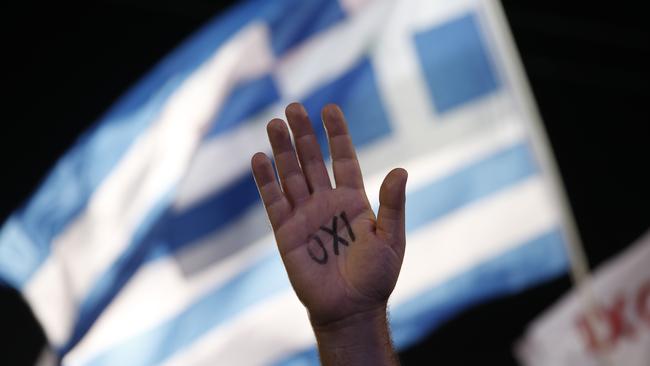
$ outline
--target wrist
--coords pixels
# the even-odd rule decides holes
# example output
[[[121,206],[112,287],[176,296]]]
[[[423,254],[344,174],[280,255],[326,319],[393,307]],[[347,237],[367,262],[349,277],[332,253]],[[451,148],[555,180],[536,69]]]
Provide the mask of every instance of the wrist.
[[[398,365],[392,346],[387,320],[387,309],[386,304],[363,312],[357,313],[342,319],[324,324],[318,324],[312,321],[312,326],[318,343],[322,361],[324,365],[363,365],[367,364],[380,365]]]
[[[364,329],[369,327],[382,326],[387,326],[387,304],[381,304],[377,306],[336,320],[323,322],[317,319],[310,318],[311,325],[315,333],[320,334],[345,334],[353,330],[356,331],[360,329]]]

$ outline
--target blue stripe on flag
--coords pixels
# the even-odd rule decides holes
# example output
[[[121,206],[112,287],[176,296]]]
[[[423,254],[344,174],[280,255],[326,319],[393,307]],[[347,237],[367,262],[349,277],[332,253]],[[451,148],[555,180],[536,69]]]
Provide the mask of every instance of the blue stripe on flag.
[[[555,277],[565,272],[568,265],[563,239],[558,228],[545,233],[485,262],[479,264],[471,269],[417,295],[417,297],[390,309],[390,321],[393,339],[397,350],[403,350],[435,328],[465,309],[477,303],[505,294],[515,293],[530,285]],[[319,365],[316,348],[309,348],[274,364],[280,366]]]
[[[259,202],[258,191],[252,174],[248,174],[234,182],[228,187],[185,212],[180,213],[172,212],[160,222],[161,230],[159,239],[160,243],[155,246],[155,253],[147,260],[152,260],[164,255],[172,253],[186,244],[194,242],[213,232],[223,229],[228,225],[238,220],[250,207]],[[243,248],[248,243],[241,243]]]
[[[278,101],[280,97],[277,87],[270,74],[255,79],[247,81],[235,87],[223,104],[222,109],[218,114],[210,129],[204,138],[208,139],[228,130],[239,123],[259,112],[273,103]]]
[[[273,363],[273,366],[308,366],[312,365],[317,366],[321,365],[318,351],[316,347],[312,347],[293,354],[277,362]]]
[[[418,33],[414,36],[415,46],[421,62],[426,84],[431,94],[433,102],[438,112],[443,113],[496,90],[499,85],[493,66],[488,56],[488,51],[484,44],[474,14],[468,14],[426,31]]]
[[[43,254],[40,247],[33,245],[29,235],[25,232],[24,227],[20,221],[16,216],[11,216],[4,225],[0,233],[0,281],[9,286],[19,288],[22,284],[41,263]]]
[[[142,358],[140,363],[130,362],[131,365],[146,365],[160,361],[163,354],[170,355],[181,347],[190,343],[207,331],[220,324],[228,317],[236,316],[241,311],[277,292],[288,288],[285,271],[275,252],[264,260],[244,271],[225,286],[214,290],[172,319],[149,331],[108,350],[98,357],[98,365],[109,363],[119,364],[121,357],[126,357],[135,349],[152,350],[146,352],[151,358]],[[517,183],[535,174],[534,163],[526,146],[522,142],[496,153],[479,162],[470,165],[441,180],[412,193],[408,197],[409,205],[415,201],[421,201],[423,206],[415,207],[434,207],[441,202],[440,196],[451,197],[438,209],[409,211],[407,215],[422,215],[419,219],[407,217],[414,222],[406,224],[409,230],[414,230],[473,201],[478,200],[499,190]],[[251,297],[251,290],[265,287],[258,297]],[[471,189],[470,201],[464,197],[464,189]],[[476,182],[476,186],[464,183],[463,179],[471,179]],[[224,305],[215,301],[223,301],[227,307],[224,315],[221,309]],[[164,339],[166,343],[157,350],[157,343]],[[116,361],[111,358],[113,354],[118,355]],[[184,333],[178,332],[179,327],[184,329]],[[270,292],[267,286],[275,288]],[[283,278],[283,282],[273,282]]]

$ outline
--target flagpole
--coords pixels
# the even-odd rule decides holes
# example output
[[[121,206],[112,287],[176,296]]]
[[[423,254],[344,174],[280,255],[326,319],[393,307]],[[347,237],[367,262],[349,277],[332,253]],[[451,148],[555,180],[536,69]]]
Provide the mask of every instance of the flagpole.
[[[531,143],[544,173],[549,177],[548,182],[559,208],[559,212],[563,226],[563,233],[570,264],[570,277],[584,311],[586,321],[591,324],[597,316],[596,312],[599,307],[599,301],[595,294],[592,283],[589,265],[582,240],[559,171],[542,119],[533,97],[532,92],[526,82],[526,75],[503,9],[501,2],[496,0],[485,0],[488,18],[494,30],[500,34],[493,40],[495,44],[506,56],[503,60],[508,79],[515,90],[514,96],[520,98],[518,102],[523,106],[529,119],[524,122],[531,138]],[[601,353],[597,355],[600,365],[613,366],[613,361],[609,355]]]
[[[503,10],[499,1],[487,0],[490,4],[487,8],[494,22],[494,29],[500,33],[498,39],[504,40],[498,45],[506,56],[503,61],[508,64],[505,69],[510,70],[509,80],[515,91],[514,95],[520,97],[519,101],[531,119],[524,123],[530,131],[531,141],[542,168],[549,178],[549,182],[553,193],[559,202],[560,213],[571,264],[571,275],[575,284],[580,286],[588,282],[589,274],[589,267],[584,248],[569,202],[568,197],[562,183],[561,176],[542,121],[531,91],[527,86],[525,73],[522,65]]]
[[[486,0],[486,8],[489,21],[498,34],[494,41],[506,56],[502,61],[506,64],[507,76],[515,91],[514,95],[520,98],[519,102],[523,107],[530,119],[525,122],[526,127],[530,132],[532,146],[544,172],[549,178],[548,182],[558,205],[563,226],[563,232],[570,263],[570,275],[574,286],[577,290],[588,318],[598,306],[598,302],[591,285],[589,264],[585,252],[583,243],[580,236],[566,192],[562,183],[561,176],[542,121],[531,91],[528,86],[523,66],[507,22],[501,3],[495,0]]]

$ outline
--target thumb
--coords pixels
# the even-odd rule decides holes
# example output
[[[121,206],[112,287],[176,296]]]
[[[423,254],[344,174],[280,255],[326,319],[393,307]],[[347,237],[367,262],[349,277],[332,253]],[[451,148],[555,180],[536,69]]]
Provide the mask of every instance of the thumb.
[[[378,235],[382,235],[386,238],[398,239],[398,242],[403,243],[405,237],[404,233],[405,229],[405,193],[406,183],[408,175],[407,171],[401,168],[396,168],[389,173],[384,180],[380,188],[379,199],[380,204],[377,221],[377,229]]]

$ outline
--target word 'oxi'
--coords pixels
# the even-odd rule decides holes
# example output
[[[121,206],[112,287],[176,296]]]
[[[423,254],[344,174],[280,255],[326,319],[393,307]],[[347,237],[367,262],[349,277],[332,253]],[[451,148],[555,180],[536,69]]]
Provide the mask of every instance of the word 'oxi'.
[[[354,233],[345,213],[341,211],[341,215],[332,217],[332,224],[330,228],[323,226],[320,227],[321,230],[332,236],[334,254],[338,256],[340,252],[339,245],[349,246],[349,241],[338,234],[338,220],[339,216],[345,226],[350,240],[354,242],[356,238]],[[320,264],[326,264],[328,260],[328,252],[321,238],[316,234],[318,233],[310,235],[307,250],[310,257],[316,262]],[[309,246],[313,241],[320,249],[321,255],[316,255]]]

